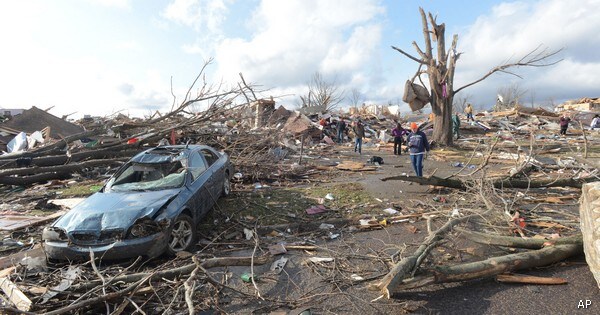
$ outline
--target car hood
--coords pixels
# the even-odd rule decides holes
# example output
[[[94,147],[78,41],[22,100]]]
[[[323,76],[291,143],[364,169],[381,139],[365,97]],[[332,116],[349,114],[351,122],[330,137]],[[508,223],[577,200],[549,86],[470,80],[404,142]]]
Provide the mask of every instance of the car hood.
[[[131,226],[138,218],[155,216],[156,212],[179,193],[179,189],[171,189],[167,190],[142,192],[114,192],[106,193],[98,192],[83,201],[68,212],[54,223],[53,226],[61,228],[68,232],[75,231],[100,231],[110,229],[121,229],[125,230]]]

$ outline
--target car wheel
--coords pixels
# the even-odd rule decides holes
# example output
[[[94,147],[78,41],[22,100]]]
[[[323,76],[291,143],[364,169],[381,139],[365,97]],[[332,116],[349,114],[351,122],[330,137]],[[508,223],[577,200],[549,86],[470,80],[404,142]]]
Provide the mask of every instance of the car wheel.
[[[196,242],[197,234],[196,230],[194,226],[192,218],[185,214],[180,214],[175,221],[171,230],[168,245],[168,254],[174,255],[178,252],[184,251],[188,251],[193,248]]]
[[[223,183],[223,185],[222,196],[225,197],[229,195],[231,191],[231,184],[229,176],[228,172],[227,174],[226,172],[225,177]]]

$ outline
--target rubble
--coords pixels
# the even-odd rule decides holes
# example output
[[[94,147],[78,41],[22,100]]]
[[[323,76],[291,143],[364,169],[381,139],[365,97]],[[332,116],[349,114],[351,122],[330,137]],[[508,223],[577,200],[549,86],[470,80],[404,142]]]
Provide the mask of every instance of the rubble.
[[[187,312],[190,299],[196,311],[222,308],[232,313],[242,305],[259,309],[265,305],[292,308],[322,301],[310,294],[338,294],[337,287],[352,291],[351,284],[381,281],[401,257],[421,257],[405,250],[414,248],[448,220],[457,220],[463,229],[449,229],[438,239],[470,239],[468,245],[437,252],[424,241],[427,257],[411,267],[417,278],[403,279],[391,292],[418,284],[472,279],[459,270],[475,262],[504,263],[537,255],[543,265],[564,259],[580,251],[581,243],[569,241],[580,236],[579,219],[571,213],[583,183],[596,181],[600,134],[585,129],[592,114],[572,112],[574,120],[565,136],[559,136],[558,115],[547,110],[518,107],[504,112],[479,112],[474,123],[462,123],[455,148],[434,147],[426,164],[427,177],[415,179],[403,158],[392,156],[391,129],[399,122],[406,127],[408,122],[417,122],[429,135],[434,127],[425,114],[398,116],[382,110],[357,108],[350,112],[329,113],[329,123],[320,125],[321,114],[307,116],[266,100],[263,106],[249,105],[212,109],[209,113],[197,114],[182,113],[133,119],[122,115],[77,121],[83,131],[58,140],[50,138],[20,153],[0,156],[0,193],[6,196],[0,206],[4,220],[18,215],[23,224],[10,230],[14,239],[25,245],[8,247],[0,261],[0,269],[15,267],[6,277],[6,288],[17,288],[32,304],[14,301],[13,306],[3,305],[4,311],[22,305],[33,313],[51,310],[106,312],[106,308],[134,312],[138,307],[150,313]],[[50,217],[68,209],[65,192],[85,185],[83,196],[98,188],[130,156],[161,143],[204,143],[229,153],[236,170],[232,179],[234,197],[219,203],[204,229],[197,251],[179,257],[94,266],[90,261],[70,266],[49,264],[48,271],[27,272],[22,258],[37,255],[41,225]],[[356,183],[364,178],[387,179],[379,185],[393,185],[401,197],[361,198],[354,187],[333,186],[332,181]],[[343,118],[349,123],[359,118],[365,125],[366,136],[362,155],[351,153],[351,133],[338,143],[335,121]],[[508,237],[503,246],[515,250],[508,255],[492,255],[476,246],[481,234]],[[316,284],[308,283],[279,296],[274,294],[292,270],[303,278],[317,277]],[[401,233],[410,240],[385,239],[381,245],[372,244],[366,233]],[[481,269],[481,273],[502,281],[541,282],[550,280],[501,275]],[[424,194],[406,193],[408,186],[397,188],[400,182],[431,185]],[[383,155],[386,163],[367,163]],[[482,253],[483,257],[461,256],[465,253]],[[534,252],[527,252],[519,246],[535,247]],[[527,240],[526,245],[514,243],[516,238]],[[431,278],[428,269],[438,272],[437,278]],[[75,278],[69,268],[79,268]],[[277,195],[288,188],[287,195]],[[330,288],[322,284],[334,282]],[[5,293],[4,300],[13,300]]]

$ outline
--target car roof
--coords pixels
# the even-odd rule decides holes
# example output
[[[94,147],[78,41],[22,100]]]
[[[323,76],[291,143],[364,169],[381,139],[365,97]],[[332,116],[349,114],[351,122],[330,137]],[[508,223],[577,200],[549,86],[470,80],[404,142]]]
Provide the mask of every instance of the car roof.
[[[214,151],[214,149],[208,146],[204,145],[169,145],[165,146],[160,146],[152,148],[138,154],[131,159],[132,162],[139,163],[155,164],[164,163],[168,163],[176,161],[187,158],[191,152],[200,150],[201,149],[210,149]]]

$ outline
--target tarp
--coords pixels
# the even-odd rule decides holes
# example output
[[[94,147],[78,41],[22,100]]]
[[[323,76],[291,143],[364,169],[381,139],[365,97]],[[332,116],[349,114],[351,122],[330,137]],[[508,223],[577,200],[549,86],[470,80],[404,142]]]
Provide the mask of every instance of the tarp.
[[[8,153],[24,151],[26,151],[28,145],[27,140],[27,136],[25,132],[21,132],[14,137],[7,145],[7,149]]]

